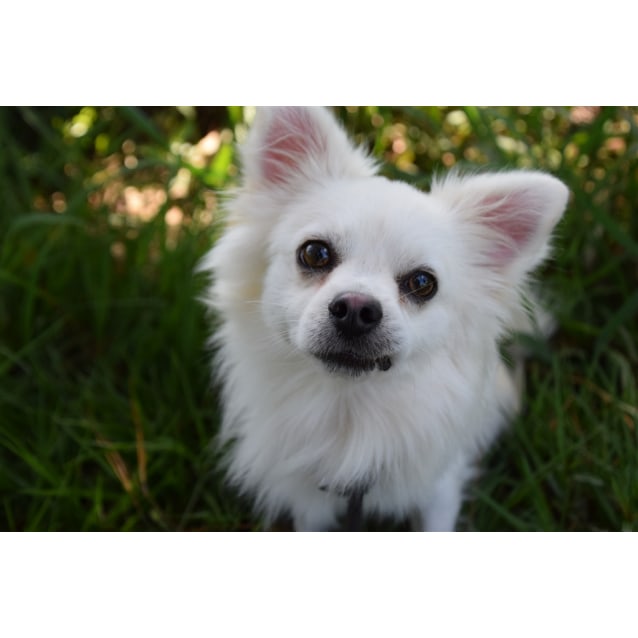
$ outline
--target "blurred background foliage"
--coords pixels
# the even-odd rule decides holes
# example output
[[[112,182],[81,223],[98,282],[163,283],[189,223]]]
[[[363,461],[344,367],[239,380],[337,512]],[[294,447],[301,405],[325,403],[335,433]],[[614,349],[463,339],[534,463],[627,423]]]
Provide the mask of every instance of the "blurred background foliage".
[[[196,298],[205,282],[193,273],[198,260],[213,243],[222,214],[223,194],[237,182],[238,166],[234,143],[243,140],[255,109],[247,107],[88,107],[0,108],[0,529],[252,529],[259,526],[242,501],[223,486],[209,442],[218,424],[205,341],[210,329]],[[433,175],[450,170],[529,168],[549,171],[567,183],[572,193],[569,210],[558,230],[556,260],[542,272],[554,293],[554,309],[561,326],[550,346],[536,343],[529,369],[529,409],[486,460],[484,471],[461,518],[462,529],[638,529],[638,448],[637,444],[638,294],[638,109],[631,107],[342,107],[334,109],[351,135],[381,161],[381,173],[427,189]]]

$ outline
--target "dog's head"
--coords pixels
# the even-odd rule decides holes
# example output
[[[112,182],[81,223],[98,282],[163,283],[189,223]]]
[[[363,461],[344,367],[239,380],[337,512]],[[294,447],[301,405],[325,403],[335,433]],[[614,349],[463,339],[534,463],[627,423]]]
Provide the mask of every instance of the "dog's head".
[[[550,235],[565,206],[568,193],[564,185],[549,175],[522,171],[448,178],[434,184],[430,193],[423,193],[401,182],[392,182],[376,175],[373,163],[358,149],[354,148],[331,115],[323,109],[286,107],[260,110],[242,150],[243,170],[242,217],[254,230],[245,231],[247,258],[264,269],[260,298],[262,315],[272,334],[319,362],[330,372],[358,376],[375,371],[386,371],[416,356],[424,357],[442,347],[462,349],[472,339],[496,339],[506,328],[519,301],[519,289],[529,272],[547,255]]]

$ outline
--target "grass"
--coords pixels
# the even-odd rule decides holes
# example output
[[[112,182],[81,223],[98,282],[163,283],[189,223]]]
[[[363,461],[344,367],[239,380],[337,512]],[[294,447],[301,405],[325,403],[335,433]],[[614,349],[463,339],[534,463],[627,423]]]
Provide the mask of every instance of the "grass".
[[[219,416],[204,343],[209,329],[197,297],[204,282],[193,274],[195,264],[215,240],[219,191],[233,184],[236,172],[233,142],[245,130],[243,109],[0,108],[0,530],[243,530],[260,528],[247,507],[224,487],[210,444]],[[384,161],[384,172],[426,187],[432,174],[453,166],[528,167],[549,170],[570,185],[573,200],[557,234],[556,259],[541,275],[553,293],[560,328],[549,344],[533,344],[534,354],[528,365],[527,409],[487,457],[461,518],[461,530],[638,530],[638,319],[638,110],[623,108],[410,108],[368,107],[336,110],[350,132]]]

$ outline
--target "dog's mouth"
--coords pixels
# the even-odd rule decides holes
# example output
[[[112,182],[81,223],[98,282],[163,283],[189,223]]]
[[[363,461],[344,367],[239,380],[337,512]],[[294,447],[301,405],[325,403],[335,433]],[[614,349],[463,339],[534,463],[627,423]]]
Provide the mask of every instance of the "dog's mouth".
[[[375,358],[367,358],[353,352],[345,351],[335,352],[331,351],[329,352],[322,352],[316,355],[324,364],[330,372],[345,374],[355,377],[372,371],[378,369],[382,371],[386,371],[390,369],[392,365],[392,359],[388,356],[383,356]]]

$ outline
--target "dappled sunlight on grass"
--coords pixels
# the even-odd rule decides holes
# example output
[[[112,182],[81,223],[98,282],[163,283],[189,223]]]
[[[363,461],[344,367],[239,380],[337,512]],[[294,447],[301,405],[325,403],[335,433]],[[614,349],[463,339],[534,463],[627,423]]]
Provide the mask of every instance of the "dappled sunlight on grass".
[[[117,213],[133,217],[137,217],[143,221],[149,221],[155,216],[167,201],[167,193],[163,188],[155,186],[146,186],[141,189],[131,186],[124,187],[120,196],[113,202],[104,201],[107,205],[111,205]]]

